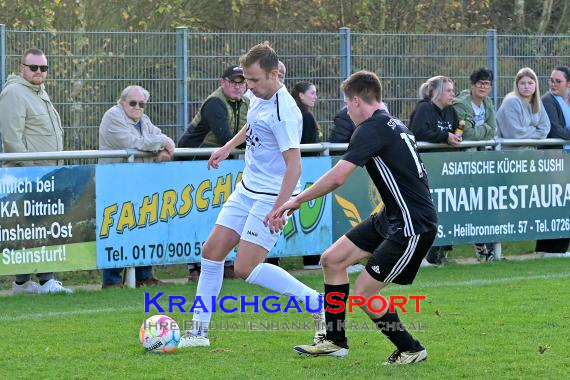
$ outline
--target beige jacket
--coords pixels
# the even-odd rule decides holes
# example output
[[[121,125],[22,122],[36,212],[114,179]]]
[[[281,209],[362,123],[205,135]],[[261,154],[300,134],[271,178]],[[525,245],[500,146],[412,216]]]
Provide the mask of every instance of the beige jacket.
[[[7,79],[6,86],[0,94],[0,132],[5,153],[41,152],[63,151],[63,130],[60,117],[53,105],[43,85],[33,85],[18,75],[12,74]],[[14,161],[6,162],[4,166],[46,166],[63,164],[55,160],[46,160],[44,161]]]
[[[120,105],[115,105],[106,112],[103,117],[99,129],[99,150],[112,150],[135,149],[143,151],[157,152],[163,149],[171,140],[158,127],[154,126],[149,117],[143,114],[141,121],[141,132],[135,127],[136,123],[128,117]],[[117,163],[126,162],[126,159],[120,158],[101,158],[98,163]],[[156,157],[144,157],[135,159],[138,162],[154,162]]]

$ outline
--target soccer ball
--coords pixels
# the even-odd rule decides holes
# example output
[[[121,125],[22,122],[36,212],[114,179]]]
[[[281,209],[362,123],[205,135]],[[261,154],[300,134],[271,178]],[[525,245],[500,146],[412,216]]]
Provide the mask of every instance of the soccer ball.
[[[164,353],[173,352],[177,349],[180,339],[180,330],[178,324],[170,317],[163,315],[154,315],[144,321],[140,328],[140,341],[144,348],[147,352]]]

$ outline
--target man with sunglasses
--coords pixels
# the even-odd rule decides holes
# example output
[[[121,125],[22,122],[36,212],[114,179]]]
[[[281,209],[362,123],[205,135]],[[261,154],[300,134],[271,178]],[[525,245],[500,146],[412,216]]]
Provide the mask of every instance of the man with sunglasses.
[[[63,150],[63,131],[59,114],[55,109],[43,85],[47,78],[48,64],[47,58],[41,50],[33,48],[25,51],[22,55],[18,74],[9,75],[5,87],[0,95],[0,130],[5,153],[38,152],[54,152]],[[39,284],[31,280],[31,274],[25,274],[17,275],[12,285],[12,294],[23,293],[43,293],[72,292],[55,279],[53,273],[37,273]],[[4,166],[53,166],[63,164],[57,160],[37,160],[35,161],[11,161],[4,163]]]
[[[221,147],[226,143],[245,125],[248,111],[249,99],[244,96],[246,85],[242,69],[237,65],[230,65],[222,74],[219,87],[208,96],[191,122],[188,129],[179,140],[178,147],[183,148],[210,147]],[[200,263],[188,264],[189,276],[189,281],[198,281],[200,273]],[[229,278],[235,278],[232,262],[228,261],[225,266],[224,277]]]
[[[140,86],[131,85],[123,90],[117,103],[104,114],[99,129],[99,149],[104,150],[135,149],[157,153],[155,156],[136,158],[135,162],[159,162],[172,160],[175,146],[174,142],[157,127],[151,121],[144,111],[150,96],[148,91]],[[161,281],[153,277],[151,266],[136,267],[136,286],[155,285],[161,285]],[[103,269],[103,288],[122,287],[121,274],[123,268]],[[101,158],[98,163],[115,163],[126,162],[125,158]]]

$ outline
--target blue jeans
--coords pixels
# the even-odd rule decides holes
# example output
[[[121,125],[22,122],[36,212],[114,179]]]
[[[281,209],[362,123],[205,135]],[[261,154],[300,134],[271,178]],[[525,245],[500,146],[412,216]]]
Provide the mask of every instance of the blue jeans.
[[[118,284],[122,283],[122,279],[121,275],[124,268],[115,268],[111,269],[103,269],[103,284],[108,285]],[[152,266],[143,266],[141,267],[136,267],[135,272],[136,280],[146,280],[152,276]]]

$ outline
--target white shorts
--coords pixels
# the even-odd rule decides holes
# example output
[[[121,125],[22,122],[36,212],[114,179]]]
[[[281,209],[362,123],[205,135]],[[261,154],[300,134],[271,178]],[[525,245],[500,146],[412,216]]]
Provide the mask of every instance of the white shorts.
[[[242,186],[238,185],[223,206],[216,220],[216,224],[229,228],[235,231],[240,235],[241,239],[258,245],[269,251],[274,247],[281,233],[271,233],[268,227],[264,225],[263,221],[266,215],[270,212],[274,205],[273,201],[275,197],[271,197],[266,200],[255,199],[249,196],[247,191]]]

